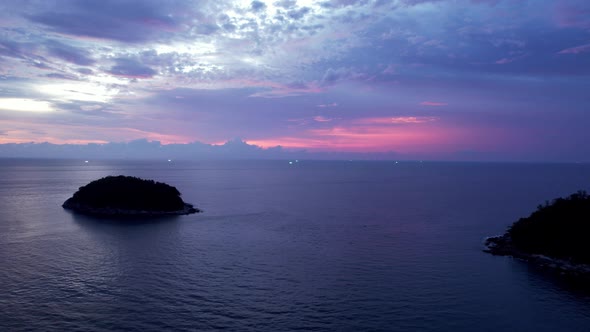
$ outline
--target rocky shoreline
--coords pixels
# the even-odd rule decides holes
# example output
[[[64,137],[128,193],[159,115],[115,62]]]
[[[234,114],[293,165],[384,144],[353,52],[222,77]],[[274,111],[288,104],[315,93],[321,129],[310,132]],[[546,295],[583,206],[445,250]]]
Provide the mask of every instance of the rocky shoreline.
[[[172,211],[158,211],[136,210],[113,208],[108,207],[104,208],[98,208],[87,205],[73,202],[70,198],[63,203],[62,207],[82,214],[101,216],[162,216],[185,215],[202,212],[191,204],[185,203],[183,209]]]
[[[482,251],[499,256],[508,256],[525,261],[544,268],[552,269],[565,274],[586,277],[590,277],[590,265],[586,264],[576,263],[566,259],[560,259],[538,254],[531,254],[518,249],[513,244],[509,235],[503,235],[501,236],[489,237],[484,240],[485,249]]]

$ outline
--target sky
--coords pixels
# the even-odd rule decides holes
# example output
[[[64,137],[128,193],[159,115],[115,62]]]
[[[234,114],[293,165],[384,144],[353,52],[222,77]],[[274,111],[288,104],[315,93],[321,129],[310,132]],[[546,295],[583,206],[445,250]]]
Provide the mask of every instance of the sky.
[[[226,147],[224,151],[296,151],[319,155],[395,156],[399,158],[435,160],[590,161],[590,1],[584,0],[277,0],[265,1],[111,0],[91,1],[3,0],[0,4],[0,156],[31,145],[94,149],[98,146],[166,147],[196,152],[195,146]]]

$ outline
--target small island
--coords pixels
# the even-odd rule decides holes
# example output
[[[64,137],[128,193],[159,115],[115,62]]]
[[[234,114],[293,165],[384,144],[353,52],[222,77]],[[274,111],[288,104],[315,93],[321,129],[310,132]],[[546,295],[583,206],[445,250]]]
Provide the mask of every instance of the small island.
[[[590,196],[584,191],[580,191],[565,198],[558,198],[539,206],[529,217],[522,218],[509,227],[505,235],[487,238],[485,242],[486,247],[485,251],[495,255],[510,256],[528,261],[540,266],[549,267],[565,272],[579,275],[590,276]]]
[[[63,203],[62,207],[83,214],[110,216],[149,216],[172,215],[185,215],[200,212],[200,210],[182,200],[180,192],[174,187],[167,184],[135,177],[119,175],[120,176],[109,176],[93,181],[82,187],[70,198]]]

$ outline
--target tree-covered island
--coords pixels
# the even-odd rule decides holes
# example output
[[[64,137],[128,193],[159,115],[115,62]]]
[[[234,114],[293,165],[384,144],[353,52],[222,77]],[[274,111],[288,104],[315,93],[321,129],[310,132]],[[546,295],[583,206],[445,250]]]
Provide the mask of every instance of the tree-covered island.
[[[180,215],[201,212],[190,204],[184,202],[179,191],[174,187],[167,184],[135,177],[119,175],[120,176],[109,176],[93,181],[82,187],[70,198],[63,203],[63,208],[86,214],[115,216],[120,215],[144,215],[148,216],[165,215]]]
[[[565,198],[558,198],[539,206],[530,216],[520,219],[510,226],[505,234],[501,236],[488,238],[485,242],[486,247],[485,251],[495,255],[504,255],[526,260],[541,265],[579,274],[590,275],[590,196],[584,191],[580,191]]]

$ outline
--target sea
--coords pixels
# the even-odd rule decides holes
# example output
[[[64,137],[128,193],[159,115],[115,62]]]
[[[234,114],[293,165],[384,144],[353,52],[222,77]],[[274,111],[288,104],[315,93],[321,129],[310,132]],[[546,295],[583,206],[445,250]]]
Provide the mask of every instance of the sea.
[[[495,331],[590,331],[590,286],[587,282],[507,257],[493,256],[482,251],[484,238],[503,233],[508,226],[548,200],[590,188],[590,164],[409,162],[397,161],[323,161],[293,160],[259,161],[126,161],[1,159],[0,164],[0,331]],[[108,175],[130,175],[168,183],[178,188],[184,200],[203,210],[202,214],[144,219],[113,219],[82,216],[63,209],[60,205],[82,185]]]

